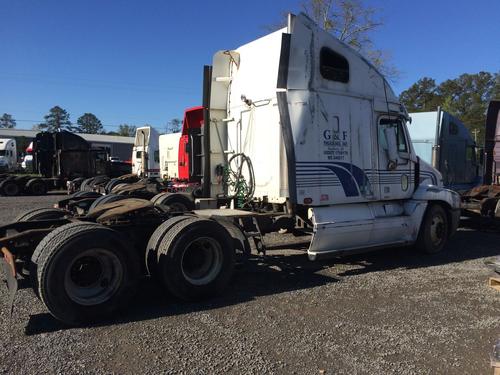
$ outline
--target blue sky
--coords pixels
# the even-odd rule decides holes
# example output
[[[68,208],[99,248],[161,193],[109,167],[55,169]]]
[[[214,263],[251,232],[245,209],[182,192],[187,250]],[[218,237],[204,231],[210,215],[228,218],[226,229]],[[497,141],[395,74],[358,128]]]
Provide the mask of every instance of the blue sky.
[[[85,112],[93,112],[111,130],[123,123],[138,125],[150,123],[162,131],[169,119],[182,116],[184,108],[201,104],[202,66],[210,63],[212,54],[217,50],[235,48],[266,33],[265,26],[277,22],[284,11],[300,12],[300,0],[255,0],[251,2],[201,1],[117,1],[90,0],[80,1],[0,0],[0,47],[0,113],[11,113],[18,121],[18,128],[31,128],[35,121],[40,121],[52,106],[59,105],[69,111],[72,122]],[[500,28],[498,24],[500,1],[496,0],[439,0],[365,0],[365,4],[379,9],[378,16],[385,24],[372,36],[378,48],[390,51],[395,66],[402,72],[400,79],[393,86],[397,94],[423,76],[430,76],[439,81],[466,73],[473,73],[483,70],[497,73],[500,69]]]

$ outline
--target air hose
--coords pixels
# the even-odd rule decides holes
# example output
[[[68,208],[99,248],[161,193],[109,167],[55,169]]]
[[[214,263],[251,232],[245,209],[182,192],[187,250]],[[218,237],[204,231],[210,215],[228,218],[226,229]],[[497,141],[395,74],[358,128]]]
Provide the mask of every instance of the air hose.
[[[235,199],[235,204],[236,208],[244,208],[253,198],[255,190],[255,183],[254,172],[251,160],[249,157],[242,153],[235,154],[229,159],[224,171],[225,178],[224,178],[226,185],[235,193],[228,198]],[[246,179],[243,173],[245,164],[247,169],[248,181]]]

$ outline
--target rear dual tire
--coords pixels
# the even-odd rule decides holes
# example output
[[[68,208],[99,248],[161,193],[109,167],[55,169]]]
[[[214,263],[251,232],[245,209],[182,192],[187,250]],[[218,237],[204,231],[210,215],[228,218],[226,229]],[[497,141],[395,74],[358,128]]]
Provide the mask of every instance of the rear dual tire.
[[[157,244],[157,261],[155,269],[156,276],[163,284],[171,294],[183,300],[194,301],[214,296],[221,293],[231,279],[235,262],[235,251],[232,238],[223,226],[212,220],[189,218],[181,220],[169,228]]]
[[[52,315],[66,324],[73,325],[100,320],[111,316],[114,312],[125,304],[134,294],[137,280],[140,273],[139,261],[134,250],[121,234],[116,231],[98,224],[88,223],[71,223],[58,228],[47,235],[37,248],[38,252],[36,277],[37,281],[36,285],[40,297]]]
[[[195,209],[195,205],[191,194],[185,193],[174,193],[164,192],[158,194],[154,196],[151,200],[156,206],[162,206],[169,209],[172,212],[183,212],[190,211]]]
[[[67,213],[66,211],[56,208],[38,208],[40,209],[35,209],[25,212],[17,217],[14,222],[24,222],[42,220],[59,219],[64,217]]]
[[[27,182],[25,190],[31,195],[37,196],[46,194],[48,189],[47,186],[43,180],[37,179],[32,179]]]
[[[18,183],[13,179],[8,179],[10,180],[6,180],[1,183],[0,184],[0,193],[6,196],[16,196],[20,194],[21,190],[21,189]]]

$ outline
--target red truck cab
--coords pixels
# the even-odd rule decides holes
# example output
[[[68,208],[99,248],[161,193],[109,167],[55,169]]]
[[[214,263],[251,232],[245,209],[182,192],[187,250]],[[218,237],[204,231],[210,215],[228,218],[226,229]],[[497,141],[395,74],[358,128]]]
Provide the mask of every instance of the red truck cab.
[[[179,181],[196,182],[200,182],[201,178],[201,136],[203,124],[203,106],[197,106],[185,110],[181,137],[179,143],[178,159],[179,177]]]

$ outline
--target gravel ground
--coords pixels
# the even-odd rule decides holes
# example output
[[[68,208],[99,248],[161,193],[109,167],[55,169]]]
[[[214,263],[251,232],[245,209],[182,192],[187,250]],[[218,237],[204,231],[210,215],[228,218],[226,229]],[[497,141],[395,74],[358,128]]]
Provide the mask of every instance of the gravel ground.
[[[327,374],[492,374],[489,358],[493,343],[499,335],[500,293],[485,286],[490,272],[483,264],[484,260],[499,254],[499,234],[460,230],[443,253],[436,256],[422,256],[409,249],[388,249],[367,254],[314,263],[308,261],[302,250],[294,248],[274,251],[265,258],[253,258],[248,265],[238,270],[231,285],[224,296],[204,303],[185,304],[165,295],[153,282],[146,280],[133,304],[113,320],[97,326],[74,328],[64,327],[50,316],[30,288],[20,290],[17,296],[13,320],[9,319],[6,306],[6,288],[0,288],[0,338],[3,352],[0,356],[0,373],[30,374],[51,373],[123,373],[178,374],[249,373],[318,374],[322,369]],[[28,209],[53,205],[61,196],[50,195],[46,197],[0,198],[1,225]]]

